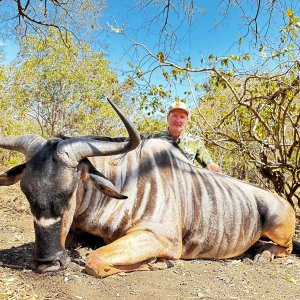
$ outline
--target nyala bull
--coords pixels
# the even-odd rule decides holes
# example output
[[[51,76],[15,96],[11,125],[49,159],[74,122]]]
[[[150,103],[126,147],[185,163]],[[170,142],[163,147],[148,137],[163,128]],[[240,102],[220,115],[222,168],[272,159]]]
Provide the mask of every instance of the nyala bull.
[[[291,253],[293,245],[292,240],[295,228],[295,213],[290,204],[282,198],[270,192],[230,177],[198,169],[189,162],[182,152],[167,141],[157,138],[151,138],[141,143],[139,134],[133,126],[116,107],[112,104],[128,131],[130,137],[126,140],[83,137],[65,139],[57,138],[46,140],[40,136],[30,135],[15,137],[0,137],[0,147],[21,152],[26,156],[26,162],[9,170],[0,176],[0,185],[10,185],[20,181],[20,185],[29,202],[34,221],[35,238],[34,267],[37,272],[55,271],[66,268],[70,261],[65,247],[66,239],[69,231],[76,228],[103,239],[108,244],[92,252],[86,262],[86,272],[97,277],[104,277],[120,272],[163,269],[172,266],[171,260],[204,258],[209,259],[231,258],[241,255],[262,238],[272,241],[258,250],[254,258],[259,261],[268,261],[274,256],[282,257]]]

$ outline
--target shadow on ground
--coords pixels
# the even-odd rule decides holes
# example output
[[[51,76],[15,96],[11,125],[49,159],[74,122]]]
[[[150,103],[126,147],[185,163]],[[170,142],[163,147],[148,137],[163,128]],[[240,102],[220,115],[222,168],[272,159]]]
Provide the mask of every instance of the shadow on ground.
[[[1,249],[0,252],[0,267],[4,267],[14,269],[32,269],[32,255],[34,247],[34,243],[30,243],[24,244],[16,247],[12,247],[8,249]]]

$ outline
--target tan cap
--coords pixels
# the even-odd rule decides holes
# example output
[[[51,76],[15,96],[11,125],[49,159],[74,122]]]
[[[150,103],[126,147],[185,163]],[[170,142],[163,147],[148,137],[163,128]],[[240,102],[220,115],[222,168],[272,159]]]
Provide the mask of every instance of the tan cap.
[[[176,109],[180,109],[186,112],[187,115],[189,115],[189,111],[185,103],[178,101],[173,103],[172,103],[170,107],[169,106],[168,114],[171,114],[169,113]]]

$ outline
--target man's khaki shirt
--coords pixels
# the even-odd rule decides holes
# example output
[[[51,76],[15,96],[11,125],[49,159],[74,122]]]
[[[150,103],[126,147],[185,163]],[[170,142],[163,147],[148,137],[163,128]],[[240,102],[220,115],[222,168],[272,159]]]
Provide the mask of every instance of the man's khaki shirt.
[[[213,161],[204,144],[200,137],[185,133],[183,133],[177,141],[175,141],[178,145],[183,151],[188,159],[194,163],[197,167],[197,165],[202,167],[205,168],[208,164],[213,163]]]
[[[197,136],[186,133],[182,133],[180,137],[175,141],[173,139],[170,134],[168,130],[167,131],[158,133],[153,136],[159,138],[157,137],[163,138],[164,136],[171,140],[182,150],[185,155],[195,166],[199,167],[204,168],[209,164],[213,163],[213,161],[207,150],[204,145],[202,140],[198,137]]]

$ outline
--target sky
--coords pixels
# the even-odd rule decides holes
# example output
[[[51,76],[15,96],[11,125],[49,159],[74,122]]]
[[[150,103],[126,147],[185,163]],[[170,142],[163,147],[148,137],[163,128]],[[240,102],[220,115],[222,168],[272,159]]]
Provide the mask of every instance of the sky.
[[[8,63],[15,59],[17,56],[19,49],[17,45],[14,41],[10,40],[11,41],[7,41],[4,43],[0,44],[0,46],[3,45],[3,49],[5,57],[5,62]]]
[[[177,32],[178,36],[178,43],[169,59],[175,62],[182,62],[183,58],[191,56],[193,65],[200,68],[200,62],[202,58],[206,58],[212,53],[218,56],[224,56],[241,51],[235,44],[241,36],[242,22],[238,9],[233,7],[228,14],[227,18],[223,19],[222,14],[222,7],[218,6],[219,1],[196,1],[200,11],[195,14],[191,26],[181,26]],[[155,54],[164,49],[163,46],[158,46],[159,34],[162,24],[158,19],[151,23],[151,28],[149,28],[149,20],[153,20],[157,12],[149,7],[145,11],[135,8],[136,1],[118,0],[108,2],[108,9],[104,12],[103,23],[126,30],[125,31],[126,35],[132,39],[145,45]],[[100,47],[107,44],[107,50],[105,50],[105,54],[114,69],[122,73],[131,70],[126,63],[130,60],[139,60],[134,58],[135,52],[131,44],[121,35],[113,34],[101,40]],[[183,83],[175,83],[172,87],[174,96],[184,97],[183,93],[190,90],[187,82]],[[159,83],[161,80],[161,73],[157,72],[151,76],[151,81]],[[179,24],[180,20],[175,14],[170,16],[172,24]],[[139,51],[139,59],[146,52]],[[200,76],[205,78],[210,74],[204,74]],[[247,12],[251,12],[251,7],[249,7]],[[242,51],[247,52],[247,48]]]
[[[223,3],[227,1],[211,1],[198,0],[194,1],[197,11],[193,17],[193,21],[190,27],[183,25],[177,30],[178,38],[178,43],[169,59],[179,63],[184,58],[190,56],[194,67],[200,67],[200,62],[202,58],[207,58],[211,53],[221,57],[231,54],[245,53],[253,49],[250,49],[246,38],[241,47],[235,43],[245,34],[246,29],[243,25],[244,20],[241,15],[241,11],[236,7],[231,7],[225,19],[221,16],[223,7],[218,4]],[[92,46],[97,50],[104,51],[105,56],[110,62],[112,68],[121,76],[125,72],[131,70],[127,61],[139,59],[133,56],[137,53],[128,40],[121,35],[113,33],[105,33],[111,26],[124,29],[127,36],[134,40],[143,44],[156,54],[163,49],[162,45],[158,46],[159,38],[159,34],[162,24],[158,19],[154,19],[149,28],[149,20],[153,20],[158,11],[149,6],[144,10],[137,8],[138,0],[107,0],[107,7],[103,12],[100,21],[104,30],[94,34]],[[9,63],[17,56],[18,48],[14,40],[8,40],[3,48],[5,55],[5,62]],[[255,9],[246,3],[257,1],[242,1],[244,10],[250,15],[255,16]],[[171,24],[179,24],[180,20],[176,14],[171,14],[170,18]],[[260,24],[264,24],[268,18],[268,15],[262,11],[260,17]],[[276,34],[281,24],[276,27],[271,27],[269,31],[269,35]],[[152,81],[160,82],[160,75],[152,75]],[[177,85],[178,93],[182,93],[182,85]],[[140,59],[145,52],[139,52]],[[299,1],[291,1],[295,3]]]
[[[219,55],[225,55],[233,44],[238,40],[241,23],[240,17],[235,17],[235,13],[236,9],[232,8],[229,16],[219,27],[214,28],[217,22],[221,19],[220,12],[222,9],[218,4],[219,1],[195,1],[203,12],[196,13],[192,25],[187,33],[187,27],[182,27],[178,32],[183,38],[178,46],[178,50],[182,56],[191,56],[196,57],[201,55],[206,56],[213,52]],[[155,14],[154,10],[150,7],[145,10],[137,9],[136,6],[137,1],[119,0],[107,1],[107,8],[103,11],[103,15],[100,20],[104,27],[108,24],[116,27],[125,28],[127,34],[132,38],[147,45],[152,50],[152,45],[156,43],[158,38],[159,25],[156,27],[152,25],[155,29],[144,31],[147,26],[147,19],[151,19]],[[125,39],[117,35],[111,35],[105,38],[103,37],[99,39],[109,47],[107,54],[112,60],[117,62],[125,51],[128,49],[129,44]],[[5,42],[4,52],[6,61],[10,61],[15,58],[18,50],[14,41],[10,40]],[[172,15],[171,21],[178,24],[178,19]],[[122,25],[126,23],[126,28]]]
[[[185,57],[190,56],[200,61],[201,57],[206,57],[212,53],[223,56],[229,53],[231,47],[239,38],[239,32],[241,20],[229,18],[222,23],[218,28],[216,24],[221,18],[218,13],[221,8],[217,6],[218,1],[197,1],[204,12],[196,14],[191,27],[183,26],[178,32],[180,37],[177,49],[178,57]],[[161,28],[158,23],[152,30],[148,30],[147,19],[151,19],[154,15],[154,11],[148,10],[148,14],[133,8],[132,1],[118,0],[120,1],[110,1],[110,5],[107,11],[108,13],[104,18],[110,24],[121,28],[125,28],[127,34],[133,39],[146,45],[150,50],[157,51],[160,49],[153,47],[157,44],[159,29]],[[107,40],[110,48],[107,54],[112,61],[118,62],[123,55],[119,55],[129,49],[129,44],[122,36],[114,35]],[[179,20],[173,15],[171,21],[178,25]],[[126,27],[122,26],[123,23],[127,23]],[[234,8],[232,13],[234,15]]]
[[[207,56],[213,53],[219,56],[224,56],[235,51],[241,51],[235,44],[246,31],[246,27],[243,26],[244,20],[239,9],[233,6],[229,11],[227,17],[223,19],[224,6],[218,4],[225,1],[194,1],[197,6],[191,27],[183,26],[178,30],[179,42],[177,47],[177,51],[181,57],[185,57],[190,56],[196,59]],[[157,43],[162,23],[156,20],[151,25],[153,29],[148,29],[147,25],[157,12],[149,7],[144,11],[136,9],[134,4],[138,1],[118,0],[108,1],[108,9],[104,12],[103,21],[110,24],[121,28],[125,28],[126,32],[131,38],[144,44],[151,50],[160,50],[154,47]],[[116,61],[121,57],[120,53],[123,53],[129,45],[123,37],[114,35],[107,40],[111,49],[107,54]],[[247,1],[244,1],[244,9],[249,15],[254,16],[256,11],[250,5],[246,5]],[[260,20],[264,25],[269,15],[261,11]],[[171,22],[178,25],[180,20],[175,15],[171,15]],[[246,44],[243,44],[244,51],[248,51]],[[271,30],[277,31],[279,28],[271,28]],[[126,27],[122,26],[124,22],[128,25]]]
[[[103,12],[100,21],[104,30],[94,34],[94,43],[91,45],[97,50],[104,50],[105,56],[110,62],[111,67],[118,73],[119,77],[121,77],[132,69],[128,66],[128,61],[138,59],[132,57],[136,54],[129,41],[122,36],[111,32],[105,33],[111,26],[125,29],[126,34],[131,38],[138,42],[142,43],[155,53],[165,50],[161,47],[157,46],[159,39],[159,34],[162,24],[157,18],[149,27],[149,20],[153,19],[158,12],[149,6],[145,11],[137,7],[137,1],[119,0],[107,1],[107,7]],[[177,61],[185,57],[191,56],[196,66],[202,57],[206,57],[211,53],[215,53],[219,55],[225,55],[233,44],[238,38],[235,33],[239,27],[239,20],[231,21],[225,20],[219,28],[214,29],[216,20],[221,19],[217,12],[221,9],[217,6],[218,1],[197,1],[203,12],[195,14],[191,27],[183,26],[178,31],[179,42],[170,58]],[[3,48],[5,57],[5,63],[7,64],[13,61],[16,57],[19,49],[16,42],[12,39],[6,40]],[[156,73],[151,78],[152,82],[157,82],[161,81],[161,73]],[[170,16],[172,24],[179,24],[180,19],[174,14]],[[184,93],[183,85],[177,85],[173,88],[180,94]],[[141,52],[140,57],[146,53]]]
[[[224,13],[224,7],[219,2],[226,3],[226,1],[203,1],[199,0],[193,2],[197,5],[195,14],[191,26],[189,27],[183,25],[177,32],[178,36],[178,42],[175,49],[169,59],[175,62],[182,62],[183,58],[191,56],[193,67],[202,67],[200,63],[202,57],[206,59],[211,53],[220,57],[228,56],[230,54],[244,54],[248,52],[253,52],[253,43],[249,44],[250,35],[244,38],[242,45],[238,45],[237,41],[246,34],[247,28],[244,24],[245,20],[241,13],[240,7],[232,6],[228,12],[226,18],[223,17]],[[164,49],[158,46],[159,34],[162,24],[158,19],[151,23],[151,28],[149,29],[149,20],[153,20],[158,11],[150,7],[145,10],[138,10],[135,4],[139,1],[117,0],[112,1],[108,1],[108,9],[104,12],[103,23],[122,28],[129,37],[145,45],[155,54]],[[129,70],[127,62],[135,53],[129,42],[121,35],[114,34],[103,40],[103,44],[100,43],[100,47],[107,43],[108,47],[105,53],[106,57],[111,61],[112,65],[115,69]],[[269,28],[268,35],[276,40],[279,29],[283,26],[282,19],[282,15],[274,15],[274,24]],[[254,17],[256,12],[256,5],[257,1],[238,1],[243,3],[243,8],[248,15]],[[258,21],[263,31],[269,18],[269,13],[261,9]],[[170,16],[171,24],[179,24],[180,19],[174,14]],[[296,12],[299,16],[299,6],[298,1],[291,1],[296,8]],[[255,64],[254,61],[248,63],[250,69]],[[289,8],[288,1],[284,1]],[[253,8],[249,3],[254,3]],[[155,80],[154,75],[151,80]],[[179,89],[183,86],[178,85]],[[126,26],[122,25],[126,22]],[[256,45],[257,49],[260,45]]]

